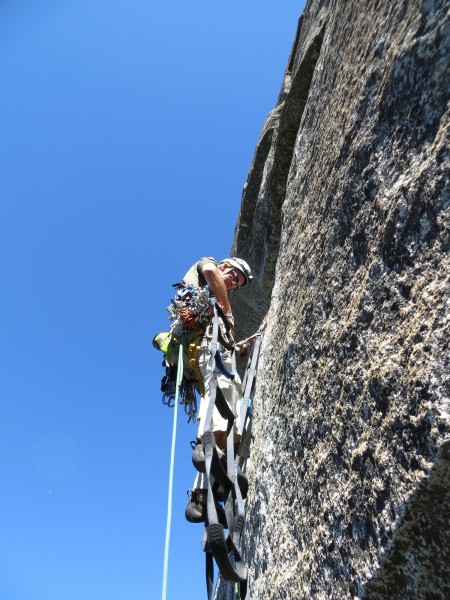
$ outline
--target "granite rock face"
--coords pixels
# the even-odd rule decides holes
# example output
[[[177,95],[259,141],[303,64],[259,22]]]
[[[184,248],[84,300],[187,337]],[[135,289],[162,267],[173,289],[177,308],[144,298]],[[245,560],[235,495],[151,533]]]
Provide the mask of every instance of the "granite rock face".
[[[247,259],[256,272],[256,283],[232,299],[241,337],[253,332],[270,306],[255,399],[252,457],[248,470],[250,484],[246,528],[246,556],[251,600],[328,598],[407,599],[450,599],[450,157],[450,4],[443,0],[366,0],[309,0],[299,26],[278,101],[265,122],[244,191],[231,254]],[[229,592],[224,584],[216,596],[225,599]]]

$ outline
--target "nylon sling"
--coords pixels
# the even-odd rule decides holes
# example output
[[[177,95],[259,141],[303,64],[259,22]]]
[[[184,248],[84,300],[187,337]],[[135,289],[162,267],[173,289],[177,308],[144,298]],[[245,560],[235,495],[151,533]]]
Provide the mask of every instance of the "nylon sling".
[[[214,575],[214,559],[222,576],[228,581],[239,583],[245,583],[247,576],[247,571],[242,561],[240,546],[240,541],[243,528],[244,512],[244,505],[241,492],[239,488],[237,474],[237,463],[234,459],[234,441],[233,424],[237,415],[232,412],[226,403],[229,410],[227,432],[227,468],[225,472],[218,455],[212,425],[213,412],[217,396],[217,378],[213,376],[210,380],[208,409],[205,418],[205,427],[202,439],[205,458],[205,467],[208,485],[207,490],[207,519],[203,536],[202,544],[206,554],[206,581],[209,600],[212,598],[212,587]],[[217,307],[215,304],[212,322],[212,333],[210,345],[209,368],[213,374],[216,368],[216,354],[218,350],[219,318]],[[219,502],[216,497],[218,488],[213,484],[213,479],[219,482],[225,494],[225,510],[221,509]],[[234,499],[236,499],[237,511],[237,517],[233,515]],[[228,534],[225,539],[224,528],[228,528]],[[233,350],[233,368],[235,368],[235,359]],[[237,394],[234,387],[232,394]]]
[[[255,341],[247,365],[246,371],[244,375],[243,386],[243,396],[240,415],[242,426],[242,431],[241,440],[238,452],[239,462],[243,462],[250,457],[251,429],[252,424],[251,415],[251,407],[258,365],[263,333],[263,328],[257,332]]]
[[[203,437],[203,444],[205,456],[205,467],[208,483],[207,508],[207,519],[203,535],[202,544],[206,554],[206,580],[208,600],[212,599],[214,575],[214,559],[223,578],[238,585],[240,600],[249,600],[249,592],[247,588],[247,571],[243,563],[241,548],[241,542],[245,518],[245,508],[239,482],[239,473],[240,467],[250,455],[251,429],[251,407],[253,396],[264,327],[262,326],[255,335],[256,339],[248,360],[243,383],[243,396],[240,413],[242,428],[241,441],[235,458],[233,424],[236,417],[221,394],[215,377],[211,378],[210,394],[205,422],[205,429]],[[232,372],[228,371],[217,364],[220,357],[217,340],[224,337],[220,335],[219,320],[219,312],[215,307],[214,311],[210,351],[210,368],[212,373],[220,372],[232,379],[236,368],[234,349],[232,355]],[[227,435],[226,470],[223,467],[223,459],[219,458],[212,429],[213,406],[217,407],[222,417],[228,420]],[[222,492],[221,500],[225,503],[224,510],[217,499],[220,488]],[[229,530],[225,539],[224,528]],[[231,393],[237,393],[234,387]]]

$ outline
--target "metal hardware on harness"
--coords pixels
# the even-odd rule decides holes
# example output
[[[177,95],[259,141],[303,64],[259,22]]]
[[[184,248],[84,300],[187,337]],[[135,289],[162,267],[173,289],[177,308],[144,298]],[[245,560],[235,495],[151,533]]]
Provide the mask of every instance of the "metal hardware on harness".
[[[204,325],[208,323],[211,317],[211,301],[210,292],[208,287],[201,288],[186,284],[180,283],[177,293],[171,303],[167,308],[169,315],[169,320],[173,322],[171,329],[172,333],[176,336],[180,335],[184,330],[188,329],[194,325]],[[189,314],[190,318],[186,327],[186,315]]]

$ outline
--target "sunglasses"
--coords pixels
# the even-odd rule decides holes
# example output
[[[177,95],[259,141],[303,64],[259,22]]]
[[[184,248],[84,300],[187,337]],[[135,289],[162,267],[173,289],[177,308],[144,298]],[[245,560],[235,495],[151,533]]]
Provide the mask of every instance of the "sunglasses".
[[[232,267],[229,271],[229,272],[232,276],[233,280],[232,278],[234,289],[241,287],[240,286],[240,279],[239,275],[235,269],[233,268]]]

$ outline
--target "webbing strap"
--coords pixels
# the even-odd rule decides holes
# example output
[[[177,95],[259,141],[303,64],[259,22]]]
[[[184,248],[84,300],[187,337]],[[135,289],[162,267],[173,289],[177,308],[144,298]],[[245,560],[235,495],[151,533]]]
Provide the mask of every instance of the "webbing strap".
[[[234,368],[232,371],[228,371],[224,364],[220,351],[217,349],[215,358],[216,360],[216,368],[224,375],[229,379],[235,380],[234,379],[236,374],[236,370]]]
[[[260,351],[263,331],[259,330],[257,334],[249,359],[247,368],[244,376],[243,387],[243,397],[240,414],[242,429],[241,441],[238,452],[238,458],[245,459],[249,458],[250,454],[251,430],[252,421],[251,418],[251,405]]]
[[[213,592],[214,574],[214,562],[212,554],[208,551],[206,554],[206,578],[207,594],[208,600],[212,599]]]
[[[230,431],[233,426],[233,423],[236,416],[231,409],[226,401],[220,388],[217,388],[216,393],[216,398],[215,405],[219,413],[222,418],[228,421],[227,430],[227,437]]]
[[[239,585],[240,600],[250,600],[250,593],[247,587],[247,571],[242,561],[241,542],[245,518],[245,508],[239,482],[239,472],[240,466],[250,454],[249,450],[251,441],[251,407],[262,339],[265,323],[255,335],[256,339],[249,357],[243,383],[244,396],[241,402],[240,416],[242,427],[242,434],[238,452],[234,458],[234,439],[233,424],[236,417],[218,388],[216,377],[218,363],[221,357],[217,351],[219,330],[219,312],[215,305],[208,367],[211,375],[208,404],[203,437],[203,445],[205,456],[205,467],[208,484],[207,507],[207,516],[202,543],[206,556],[206,572],[208,600],[212,599],[215,561],[223,578]],[[223,461],[219,459],[212,429],[212,420],[215,405],[224,419],[228,420],[227,436],[226,471],[223,467]],[[218,488],[222,491],[221,501],[226,502],[223,510],[217,498]],[[232,374],[235,370],[235,354],[233,349],[232,358]],[[225,539],[224,529],[228,529],[228,534]],[[229,348],[220,337],[222,345]],[[232,387],[232,393],[236,395],[236,389]],[[234,349],[234,341],[230,347]],[[227,336],[230,329],[228,325]]]
[[[237,481],[237,468],[242,459],[248,458],[251,439],[251,404],[262,338],[262,330],[256,336],[256,340],[247,364],[243,385],[244,398],[242,399],[240,415],[242,427],[242,434],[238,452],[232,468],[230,464],[233,455],[229,436],[227,442],[227,448],[228,474],[232,469],[235,485]],[[245,520],[245,509],[239,485],[233,487],[236,500],[234,505],[231,494],[229,494],[225,507],[228,523],[232,522],[226,544],[231,552],[231,562],[234,566],[234,572],[242,577],[239,583],[239,595],[241,600],[249,600],[249,595],[247,581],[247,573],[242,559],[241,542]],[[230,521],[233,508],[237,509],[234,519]],[[231,578],[227,581],[236,581]]]
[[[244,377],[243,384],[243,394],[245,398],[249,398],[252,390],[254,379],[256,375],[257,370],[257,366],[262,339],[262,332],[258,332],[255,337],[255,341],[249,359]]]
[[[228,501],[230,505],[229,517],[228,521],[229,525],[229,535],[233,550],[233,555],[235,566],[235,570],[239,575],[242,581],[247,579],[247,573],[242,561],[241,550],[241,539],[243,530],[245,515],[245,508],[238,480],[238,463],[234,456],[234,436],[233,431],[228,435],[227,442],[227,472],[233,484],[232,489],[233,495],[230,493]],[[235,353],[232,354],[232,368],[235,369],[236,365]],[[236,400],[237,389],[233,387],[233,394]],[[232,497],[234,495],[236,502],[234,507]],[[236,509],[236,514],[234,518],[232,508]]]
[[[234,438],[233,425],[236,415],[230,409],[228,414],[227,459],[227,471],[224,471],[215,446],[215,439],[212,429],[213,412],[217,396],[217,381],[215,373],[216,364],[217,343],[219,328],[219,315],[215,304],[212,325],[212,335],[208,368],[213,375],[210,379],[209,400],[205,418],[205,426],[202,440],[205,457],[205,466],[207,482],[207,519],[202,543],[206,554],[206,571],[208,598],[211,598],[210,582],[213,577],[211,558],[214,558],[221,574],[227,581],[242,583],[246,580],[247,573],[241,559],[240,544],[244,515],[244,505],[238,483],[237,472],[237,463],[234,459]],[[229,534],[225,540],[223,516],[217,513],[220,506],[215,497],[216,486],[214,486],[214,479],[220,483],[226,496],[225,509],[225,521]],[[237,518],[233,514],[234,498],[237,505]],[[232,358],[233,363],[231,368],[235,369],[235,358],[233,350]],[[233,554],[234,566],[230,560],[230,550]],[[232,393],[236,395],[236,390],[233,386]]]

